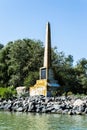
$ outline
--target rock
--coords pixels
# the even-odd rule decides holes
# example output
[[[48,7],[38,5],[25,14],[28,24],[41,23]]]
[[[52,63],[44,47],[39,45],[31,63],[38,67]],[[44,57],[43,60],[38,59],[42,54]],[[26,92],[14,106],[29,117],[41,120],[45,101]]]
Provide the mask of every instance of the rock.
[[[2,102],[3,105],[7,104],[7,101],[5,100],[3,101]]]
[[[66,101],[66,97],[64,96],[62,96],[61,99],[62,102]]]
[[[42,112],[42,110],[44,107],[42,104],[40,107],[39,105],[36,109],[36,112]]]
[[[70,115],[75,115],[75,111],[71,110],[67,113]]]
[[[62,109],[59,109],[55,112],[58,114],[62,114],[63,113]]]
[[[29,112],[46,113],[54,113],[63,114],[76,115],[74,114],[80,115],[87,114],[87,98],[81,99],[77,99],[74,97],[63,97],[65,96],[59,97],[47,97],[40,95],[40,96],[24,97],[22,97],[14,98],[10,100],[10,99],[8,100],[0,99],[0,110],[20,112]]]
[[[55,109],[52,107],[48,107],[50,108],[46,108],[46,113],[49,113]]]
[[[31,102],[29,103],[28,112],[31,112],[33,108],[33,102]]]
[[[0,108],[0,110],[4,110],[4,105],[1,105]]]
[[[53,98],[49,97],[47,98],[46,99],[46,103],[48,103],[52,101],[52,99]]]
[[[44,106],[42,109],[42,113],[46,113],[46,108]]]
[[[77,99],[73,104],[74,108],[76,106],[80,106],[84,103],[83,102],[81,99]]]
[[[66,104],[63,103],[60,107],[63,111],[64,110],[66,109]]]
[[[87,114],[87,108],[85,108],[85,114]]]
[[[11,109],[12,104],[10,103],[11,104],[7,104],[4,106],[4,110],[11,111],[12,111],[12,107]]]
[[[26,92],[26,87],[24,86],[19,86],[21,87],[17,87],[16,89],[18,96],[24,95]]]
[[[85,111],[85,107],[81,105],[80,107],[79,105],[79,112],[81,112],[81,113]]]
[[[35,102],[31,102],[29,103],[28,112],[36,112],[37,107],[36,109],[36,103]]]
[[[23,107],[19,107],[17,110],[17,112],[23,112]]]
[[[66,110],[62,111],[62,114],[69,114],[67,113],[69,112],[67,108]]]
[[[75,111],[76,115],[82,115],[82,112],[78,111]]]
[[[53,106],[55,109],[56,110],[60,109],[61,105],[55,104]]]
[[[56,110],[54,109],[50,111],[52,112],[50,113],[56,113]]]

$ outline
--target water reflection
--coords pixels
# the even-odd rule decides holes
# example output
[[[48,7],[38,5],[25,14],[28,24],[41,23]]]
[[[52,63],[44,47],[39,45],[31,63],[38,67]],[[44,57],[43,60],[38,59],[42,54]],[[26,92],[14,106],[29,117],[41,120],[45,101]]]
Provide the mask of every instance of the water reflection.
[[[74,116],[66,115],[50,114],[43,114],[27,113],[14,113],[4,112],[0,112],[0,130],[87,130],[87,117],[85,116],[76,116],[78,115]]]

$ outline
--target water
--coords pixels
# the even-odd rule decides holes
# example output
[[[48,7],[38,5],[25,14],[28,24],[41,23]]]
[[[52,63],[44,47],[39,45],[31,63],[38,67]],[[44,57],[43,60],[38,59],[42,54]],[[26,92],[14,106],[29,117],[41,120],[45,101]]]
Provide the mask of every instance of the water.
[[[4,112],[0,112],[0,130],[87,130],[87,116],[77,116],[79,115],[73,116],[67,115],[51,114],[41,114],[27,113],[29,114],[25,113],[16,113]]]

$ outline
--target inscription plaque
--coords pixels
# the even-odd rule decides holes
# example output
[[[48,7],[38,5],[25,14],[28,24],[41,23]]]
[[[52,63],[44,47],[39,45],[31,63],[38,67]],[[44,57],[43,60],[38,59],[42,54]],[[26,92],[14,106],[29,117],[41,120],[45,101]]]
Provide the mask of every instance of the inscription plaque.
[[[42,68],[44,69],[41,69],[41,79],[46,79],[46,68]]]

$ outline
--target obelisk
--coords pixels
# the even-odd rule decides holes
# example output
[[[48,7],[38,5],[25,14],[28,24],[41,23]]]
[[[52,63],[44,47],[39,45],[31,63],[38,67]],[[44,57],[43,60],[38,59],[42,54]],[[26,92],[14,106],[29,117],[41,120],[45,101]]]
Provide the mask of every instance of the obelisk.
[[[58,82],[55,80],[54,73],[51,62],[51,33],[50,24],[49,21],[46,25],[46,37],[45,41],[44,56],[43,67],[40,68],[40,79],[36,81],[36,84],[34,86],[30,87],[30,96],[38,95],[51,96],[52,96],[52,92],[55,92],[59,86]]]
[[[44,54],[44,58],[43,67],[40,68],[40,79],[44,79],[48,80],[49,78],[49,72],[51,72],[53,71],[50,71],[51,65],[51,33],[50,24],[51,23],[47,22],[46,27],[46,32],[45,43]],[[51,75],[51,77],[52,77],[52,76]]]
[[[46,38],[45,43],[44,56],[44,63],[43,67],[50,68],[51,66],[51,33],[50,24],[49,21],[46,25]]]

